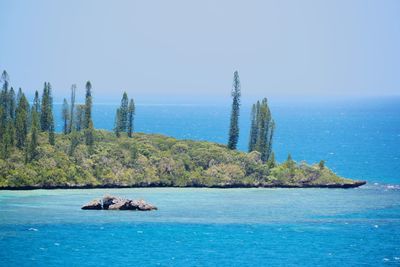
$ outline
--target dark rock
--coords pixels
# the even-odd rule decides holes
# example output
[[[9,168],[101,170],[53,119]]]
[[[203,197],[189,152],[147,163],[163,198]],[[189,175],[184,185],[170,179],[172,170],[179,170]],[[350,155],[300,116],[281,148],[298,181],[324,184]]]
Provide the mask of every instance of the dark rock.
[[[112,196],[105,196],[103,199],[103,209],[110,210],[117,210],[127,202],[127,200],[118,197]]]
[[[154,206],[148,203],[143,200],[129,200],[125,202],[125,204],[119,209],[124,210],[138,210],[142,211],[157,210],[157,207]]]
[[[82,209],[94,209],[101,210],[99,209],[110,210],[135,210],[144,211],[157,210],[157,207],[148,203],[143,200],[133,200],[121,198],[115,196],[111,196],[107,195],[103,199],[102,203],[98,200],[91,201],[91,202],[82,207]]]
[[[86,210],[100,210],[102,209],[102,205],[100,201],[101,200],[96,199],[94,200],[93,200],[81,207],[81,209]]]

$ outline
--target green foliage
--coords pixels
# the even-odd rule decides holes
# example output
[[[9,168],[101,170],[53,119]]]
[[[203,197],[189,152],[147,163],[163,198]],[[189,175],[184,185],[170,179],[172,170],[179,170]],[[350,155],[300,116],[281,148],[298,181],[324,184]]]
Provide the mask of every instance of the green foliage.
[[[115,121],[114,126],[114,134],[115,132],[116,137],[120,137],[121,129],[121,111],[119,107],[116,111]]]
[[[75,98],[76,86],[74,83],[71,87],[71,98],[70,113],[69,118],[68,133],[71,133],[75,128]]]
[[[249,139],[248,152],[251,152],[255,150],[255,146],[257,141],[257,136],[258,130],[257,125],[257,111],[256,104],[253,104],[251,114],[251,122]]]
[[[25,146],[28,133],[29,123],[29,104],[24,94],[22,92],[21,95],[17,98],[19,98],[18,104],[16,112],[16,119],[15,123],[16,131],[16,146],[21,149]]]
[[[318,165],[321,171],[322,170],[325,168],[325,161],[323,160],[321,160]]]
[[[94,144],[94,130],[92,121],[89,121],[89,124],[87,129],[85,129],[85,142],[88,147],[90,147],[89,148],[91,152]]]
[[[69,126],[70,112],[67,100],[64,98],[63,102],[62,111],[63,128],[63,132],[64,134],[68,134],[69,132]]]
[[[35,94],[32,107],[34,111],[36,111],[37,114],[40,114],[40,109],[41,105],[39,97],[39,93],[36,89]]]
[[[56,146],[49,145],[46,141],[46,133],[39,134],[34,129],[38,128],[37,118],[33,118],[35,122],[31,130],[31,141],[29,147],[29,153],[35,147],[25,165],[23,152],[19,150],[9,150],[10,156],[0,161],[0,181],[0,186],[54,186],[111,185],[140,186],[154,185],[173,186],[223,186],[294,185],[328,183],[348,181],[337,176],[325,167],[322,171],[317,165],[313,166],[303,164],[297,165],[290,158],[286,163],[273,165],[263,164],[260,152],[254,151],[248,154],[242,152],[229,150],[225,146],[212,143],[180,140],[160,135],[141,134],[135,133],[131,139],[125,135],[118,138],[110,132],[97,130],[93,130],[93,137],[96,141],[91,148],[84,144],[85,133],[74,131],[70,134],[55,134]]]
[[[28,149],[26,151],[27,154],[25,158],[26,158],[26,162],[30,162],[36,158],[38,153],[37,150],[38,144],[39,124],[39,116],[35,109],[33,109],[32,114],[32,120],[30,141]]]
[[[92,96],[91,92],[92,86],[90,81],[87,81],[86,86],[85,104],[84,109],[85,111],[84,116],[85,114],[84,121],[84,129],[85,129],[89,128],[89,124],[92,123],[92,115],[91,117],[92,109]]]
[[[0,99],[0,187],[15,187],[30,186],[39,187],[101,185],[130,186],[213,186],[221,187],[232,186],[272,186],[276,185],[295,186],[350,182],[336,175],[326,167],[324,161],[312,166],[303,163],[297,164],[289,155],[287,161],[282,164],[276,163],[272,148],[272,140],[274,125],[266,99],[253,106],[251,136],[249,143],[250,154],[235,151],[239,134],[238,122],[240,101],[240,85],[238,73],[235,72],[232,94],[233,100],[228,147],[219,144],[186,140],[179,140],[161,135],[133,133],[135,108],[133,98],[128,102],[128,95],[124,93],[120,107],[116,112],[115,134],[105,131],[95,130],[91,115],[92,103],[91,84],[87,81],[86,90],[85,105],[78,105],[75,112],[75,85],[71,90],[71,108],[64,98],[62,113],[63,119],[63,134],[54,133],[55,125],[53,115],[51,88],[49,83],[45,82],[41,102],[36,90],[31,112],[25,96],[20,89],[16,99],[13,89],[8,90],[9,78],[7,73],[3,72]]]
[[[77,105],[76,116],[74,123],[75,125],[75,130],[79,132],[80,131],[83,129],[84,125],[83,126],[85,115],[85,105]]]
[[[120,111],[119,118],[119,122],[120,132],[122,132],[126,131],[128,124],[128,97],[126,92],[124,92],[121,101]]]
[[[135,106],[134,101],[132,98],[129,103],[128,112],[128,127],[127,129],[128,137],[132,137],[132,135],[134,128],[134,124]]]
[[[237,70],[236,72],[235,70],[234,75],[232,94],[232,98],[233,98],[231,115],[230,124],[229,134],[228,147],[230,149],[235,150],[237,146],[239,135],[239,115],[240,103],[241,89],[239,77]]]
[[[131,99],[128,103],[128,96],[126,92],[124,92],[121,100],[121,104],[120,106],[116,111],[115,122],[114,131],[117,137],[121,137],[120,136],[122,132],[126,132],[128,137],[132,137],[132,136],[134,125],[133,126],[135,111],[135,105],[133,99]]]
[[[251,116],[251,125],[249,143],[249,152],[253,151],[257,151],[261,153],[261,158],[263,162],[267,162],[271,156],[272,152],[272,148],[273,136],[275,128],[275,124],[272,117],[268,104],[267,100],[265,97],[261,102],[257,101],[257,103],[253,105]]]

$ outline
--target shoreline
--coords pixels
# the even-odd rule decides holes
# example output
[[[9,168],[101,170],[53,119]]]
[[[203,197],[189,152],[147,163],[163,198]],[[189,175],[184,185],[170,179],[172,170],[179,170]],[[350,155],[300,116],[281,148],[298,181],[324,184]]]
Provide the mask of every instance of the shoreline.
[[[291,188],[295,189],[312,188],[344,189],[357,188],[368,183],[365,181],[355,181],[352,183],[322,184],[318,185],[307,184],[301,185],[262,185],[240,184],[218,185],[209,186],[205,185],[176,186],[167,185],[158,183],[138,185],[119,185],[115,184],[95,185],[82,185],[70,186],[66,185],[50,186],[29,186],[7,187],[1,187],[0,191],[11,190],[11,191],[26,190],[43,190],[66,189],[110,189],[133,188],[208,188],[225,189],[236,188],[240,189],[249,188]]]

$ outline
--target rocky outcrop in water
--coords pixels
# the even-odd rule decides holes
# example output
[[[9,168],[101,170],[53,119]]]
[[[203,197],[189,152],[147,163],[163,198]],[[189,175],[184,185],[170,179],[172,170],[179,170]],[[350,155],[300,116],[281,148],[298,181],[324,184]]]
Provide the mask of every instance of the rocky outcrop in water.
[[[89,202],[83,206],[82,207],[81,209],[88,210],[100,210],[102,209],[102,205],[100,200],[94,199],[96,200],[93,200]]]
[[[157,210],[157,207],[143,200],[134,200],[126,199],[114,196],[106,196],[101,200],[97,199],[93,200],[81,207],[81,209],[88,210],[102,210],[100,209],[107,210],[133,210],[144,211]]]

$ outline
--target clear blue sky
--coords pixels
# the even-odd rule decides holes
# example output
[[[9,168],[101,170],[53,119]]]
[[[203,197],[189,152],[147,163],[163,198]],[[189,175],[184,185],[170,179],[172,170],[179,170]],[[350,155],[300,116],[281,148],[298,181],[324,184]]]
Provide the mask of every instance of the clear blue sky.
[[[367,96],[398,95],[400,91],[400,1],[375,0],[313,1],[214,1],[164,1],[146,0],[138,1],[38,0],[34,1],[2,0],[0,20],[0,68],[8,70],[13,87],[21,87],[30,94],[37,89],[42,89],[43,81],[49,81],[53,85],[56,102],[68,94],[72,82],[78,85],[79,94],[83,96],[83,87],[86,80],[92,81],[96,102],[118,101],[124,89],[139,102],[188,102],[228,100],[234,70],[239,70],[244,98],[316,96],[328,97],[337,96]]]

